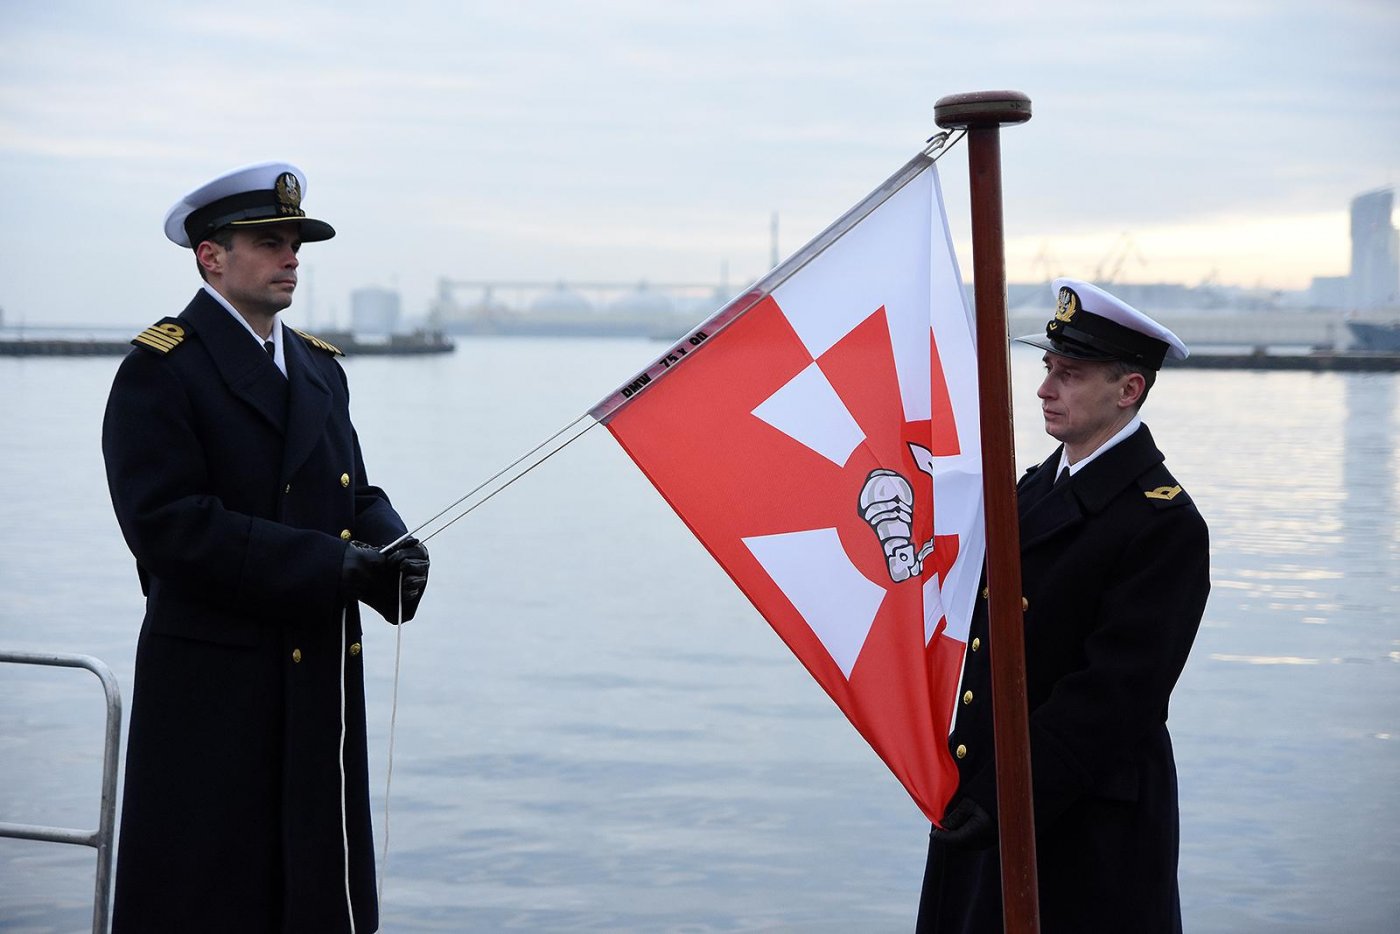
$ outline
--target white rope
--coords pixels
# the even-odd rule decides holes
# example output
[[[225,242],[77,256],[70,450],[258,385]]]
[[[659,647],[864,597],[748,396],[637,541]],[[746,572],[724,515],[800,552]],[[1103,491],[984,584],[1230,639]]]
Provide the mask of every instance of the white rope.
[[[601,422],[591,421],[588,425],[531,463],[525,468],[466,508],[451,519],[421,539],[422,543],[428,541],[500,493],[577,440]],[[576,419],[536,447],[462,497],[428,521],[419,526],[420,529],[482,490],[564,433],[573,428],[589,416],[585,414]]]
[[[391,697],[391,713],[389,727],[387,761],[384,796],[384,830],[377,890],[377,899],[382,907],[384,878],[387,872],[389,848],[390,810],[390,795],[394,754],[394,743],[396,731],[397,701],[400,673],[403,622],[402,597],[402,571],[400,571],[400,582],[393,682]]]
[[[341,656],[340,661],[340,709],[341,727],[339,749],[340,790],[341,808],[341,821],[345,876],[345,893],[350,930],[351,934],[355,934],[355,923],[351,893],[350,851],[348,837],[347,796],[344,756],[347,729],[346,722],[346,701],[345,680],[346,658],[346,641],[348,604],[342,607],[340,639]]]
[[[402,587],[402,571],[400,569],[394,671],[392,686],[383,812],[383,834],[376,896],[382,910],[384,881],[388,867],[391,805],[391,790],[397,717],[397,702],[400,674],[403,622]],[[416,528],[379,550],[386,554],[409,537],[481,491],[573,428],[589,416],[583,415],[570,423]],[[437,529],[422,538],[424,543],[477,508],[575,441],[599,422],[594,421],[540,457]],[[343,757],[344,735],[344,695],[342,666],[342,820],[344,832],[344,774]],[[346,842],[347,902],[349,894],[348,837]],[[344,623],[342,618],[342,652]]]
[[[423,529],[490,485],[590,416],[585,412],[557,431],[544,441],[469,491],[431,517],[382,548],[381,553],[391,551],[411,536],[415,536]],[[532,463],[519,473],[445,524],[419,540],[425,542],[506,488],[582,435],[596,425],[595,421]]]

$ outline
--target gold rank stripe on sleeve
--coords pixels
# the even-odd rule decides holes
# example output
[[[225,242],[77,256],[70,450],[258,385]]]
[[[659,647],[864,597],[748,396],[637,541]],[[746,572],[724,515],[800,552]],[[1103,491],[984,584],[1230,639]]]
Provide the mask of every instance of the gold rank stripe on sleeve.
[[[1162,486],[1150,491],[1144,491],[1144,495],[1150,499],[1165,500],[1169,501],[1182,492],[1182,488],[1178,485],[1174,486]]]
[[[166,354],[182,343],[185,338],[185,329],[180,325],[171,321],[163,321],[149,327],[134,338],[131,343],[135,345],[141,345],[162,354]]]
[[[292,330],[303,338],[316,348],[334,355],[343,356],[344,352],[337,347],[313,335],[298,329],[292,328]]]

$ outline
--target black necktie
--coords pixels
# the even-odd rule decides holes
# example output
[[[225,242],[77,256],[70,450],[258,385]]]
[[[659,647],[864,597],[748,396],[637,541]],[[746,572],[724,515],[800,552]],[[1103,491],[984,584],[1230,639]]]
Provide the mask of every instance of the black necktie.
[[[1051,489],[1060,487],[1070,479],[1070,470],[1068,466],[1064,466],[1061,470]]]
[[[264,341],[264,346],[269,356],[275,359],[275,344],[270,340]]]

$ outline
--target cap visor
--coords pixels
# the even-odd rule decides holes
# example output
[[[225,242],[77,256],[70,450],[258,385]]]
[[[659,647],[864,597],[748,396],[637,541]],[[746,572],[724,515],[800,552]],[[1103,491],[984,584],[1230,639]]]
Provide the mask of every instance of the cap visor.
[[[243,228],[293,223],[299,224],[302,242],[316,242],[330,239],[335,236],[335,229],[326,222],[310,218],[297,218],[272,217],[230,222],[227,226]]]
[[[326,222],[314,219],[307,218],[302,220],[301,225],[302,238],[304,242],[314,242],[328,240],[335,236],[335,229]]]
[[[1067,358],[1089,361],[1101,361],[1118,359],[1113,354],[1097,351],[1078,345],[1054,341],[1042,334],[1032,334],[1014,338],[1013,341],[1031,345]]]

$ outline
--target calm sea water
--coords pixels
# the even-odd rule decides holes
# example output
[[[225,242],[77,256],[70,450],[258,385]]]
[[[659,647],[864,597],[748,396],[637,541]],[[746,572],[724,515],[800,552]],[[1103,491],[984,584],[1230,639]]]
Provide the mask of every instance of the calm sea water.
[[[420,618],[404,629],[383,911],[385,931],[898,932],[912,928],[929,828],[907,795],[600,427],[434,540],[432,582]],[[1170,715],[1181,776],[1183,909],[1190,932],[1393,931],[1400,912],[1400,550],[1400,376],[1172,371],[1161,378],[1144,416],[1212,527],[1214,593]],[[110,514],[98,445],[100,417],[116,359],[0,360],[0,646],[19,650],[92,653],[112,666],[128,699],[141,603],[133,566]],[[570,421],[652,358],[661,347],[644,341],[463,340],[448,358],[350,360],[354,414],[372,472],[411,523],[427,517]],[[95,827],[103,706],[98,681],[85,672],[0,666],[0,820]],[[83,931],[90,925],[93,850],[0,839],[0,931]],[[376,834],[384,840],[383,791],[394,668],[395,631],[384,625],[365,633]],[[1018,459],[1024,467],[1050,451],[1036,412],[1037,355],[1014,352]]]

